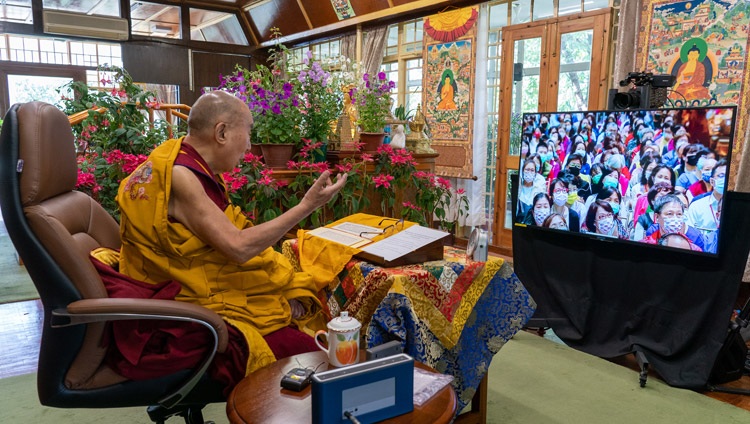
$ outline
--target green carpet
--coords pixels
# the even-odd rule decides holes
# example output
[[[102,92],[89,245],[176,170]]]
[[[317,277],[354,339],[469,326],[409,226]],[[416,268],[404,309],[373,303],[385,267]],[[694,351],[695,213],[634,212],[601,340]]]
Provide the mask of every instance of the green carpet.
[[[650,378],[645,388],[639,388],[637,372],[585,354],[522,331],[502,349],[494,359],[490,368],[488,395],[488,424],[537,424],[562,423],[605,424],[662,423],[729,424],[750,422],[749,412],[693,392],[670,387],[654,378]],[[77,410],[58,409],[39,406],[35,390],[34,374],[0,380],[0,423],[42,423],[56,424],[79,423],[106,423],[117,424],[150,423],[144,408],[128,408],[104,410],[81,409]],[[217,424],[226,423],[224,404],[213,404],[204,409],[204,418],[214,420]],[[173,418],[168,423],[179,424],[181,420]]]
[[[7,233],[0,235],[0,304],[39,298],[38,293],[26,270],[25,266],[19,265],[15,250]],[[5,227],[1,227],[0,232],[4,231]]]

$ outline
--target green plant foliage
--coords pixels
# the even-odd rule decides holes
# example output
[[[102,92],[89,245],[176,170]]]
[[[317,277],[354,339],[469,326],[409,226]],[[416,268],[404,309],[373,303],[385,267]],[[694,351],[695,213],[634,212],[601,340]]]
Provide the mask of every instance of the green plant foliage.
[[[88,110],[88,116],[72,127],[77,150],[79,163],[77,189],[86,192],[99,202],[111,214],[117,218],[119,214],[115,199],[120,181],[144,161],[153,148],[169,138],[170,125],[162,120],[157,120],[151,125],[145,107],[158,109],[159,105],[153,92],[145,91],[135,83],[125,69],[114,66],[103,66],[98,69],[105,75],[100,82],[102,86],[111,86],[111,89],[104,91],[92,90],[84,82],[72,82],[58,89],[59,93],[73,92],[73,98],[62,97],[63,112],[69,115]],[[175,137],[181,136],[179,132],[175,131]]]

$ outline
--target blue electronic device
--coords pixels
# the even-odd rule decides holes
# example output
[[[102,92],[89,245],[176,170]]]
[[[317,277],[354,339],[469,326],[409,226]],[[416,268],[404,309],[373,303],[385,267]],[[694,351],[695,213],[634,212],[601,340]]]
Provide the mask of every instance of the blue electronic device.
[[[346,413],[350,414],[363,424],[378,422],[413,410],[414,359],[404,353],[362,363],[317,373],[312,376],[312,424],[351,423]]]

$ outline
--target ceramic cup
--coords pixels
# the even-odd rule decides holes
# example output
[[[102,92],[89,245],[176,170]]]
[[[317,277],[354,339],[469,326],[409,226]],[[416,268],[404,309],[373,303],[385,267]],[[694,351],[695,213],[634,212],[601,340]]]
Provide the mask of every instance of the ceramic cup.
[[[339,367],[358,363],[359,357],[359,336],[361,325],[357,320],[349,316],[347,311],[342,311],[339,316],[333,319],[327,324],[328,332],[321,330],[315,333],[315,341],[320,349],[327,352],[330,364]],[[328,347],[327,350],[320,342],[318,337],[322,335],[326,335]]]

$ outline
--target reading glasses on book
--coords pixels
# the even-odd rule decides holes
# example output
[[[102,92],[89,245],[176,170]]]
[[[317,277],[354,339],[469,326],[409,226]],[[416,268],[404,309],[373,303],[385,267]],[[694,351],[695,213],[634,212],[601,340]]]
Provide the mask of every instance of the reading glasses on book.
[[[404,219],[388,218],[384,218],[378,223],[378,227],[382,226],[386,221],[397,221],[383,228],[379,231],[368,231],[360,232],[360,237],[364,237],[366,235],[379,235],[384,234],[388,236],[392,235],[395,231],[399,231],[403,230],[404,224]]]

